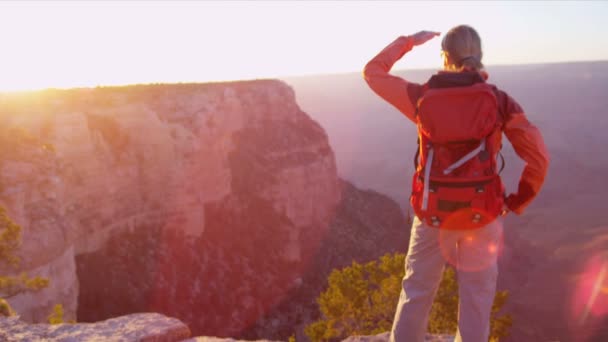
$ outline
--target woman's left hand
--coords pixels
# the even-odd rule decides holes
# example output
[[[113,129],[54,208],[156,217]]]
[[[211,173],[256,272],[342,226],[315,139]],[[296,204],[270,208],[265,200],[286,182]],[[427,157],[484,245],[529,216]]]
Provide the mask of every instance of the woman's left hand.
[[[507,205],[505,204],[504,203],[501,211],[501,216],[506,216],[510,211]]]

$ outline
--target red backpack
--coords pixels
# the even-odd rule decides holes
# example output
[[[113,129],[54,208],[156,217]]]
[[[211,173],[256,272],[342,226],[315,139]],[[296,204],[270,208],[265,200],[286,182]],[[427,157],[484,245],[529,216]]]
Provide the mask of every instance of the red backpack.
[[[478,228],[487,224],[499,216],[503,205],[504,187],[498,174],[496,159],[501,148],[501,133],[498,106],[495,91],[491,85],[481,82],[466,87],[434,88],[427,89],[418,102],[416,119],[418,128],[419,147],[416,158],[416,171],[413,178],[411,202],[416,215],[428,225],[449,229],[469,229]]]

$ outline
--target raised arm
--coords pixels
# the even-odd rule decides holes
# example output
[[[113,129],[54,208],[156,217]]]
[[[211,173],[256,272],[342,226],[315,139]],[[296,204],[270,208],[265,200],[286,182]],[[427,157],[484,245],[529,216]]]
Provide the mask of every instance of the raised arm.
[[[411,120],[415,122],[415,103],[417,96],[420,92],[421,85],[409,82],[399,77],[394,76],[389,73],[394,64],[416,45],[420,45],[440,34],[436,32],[422,31],[410,36],[402,36],[398,38],[386,47],[370,61],[366,65],[363,72],[364,78],[369,86],[375,93],[394,106]]]
[[[517,193],[511,194],[506,198],[506,204],[509,209],[517,214],[521,214],[524,210],[537,195],[544,182],[547,172],[549,164],[549,155],[541,134],[537,127],[529,122],[522,109],[515,101],[503,92],[501,92],[503,96],[501,100],[505,115],[504,132],[519,157],[525,162],[525,166],[519,181]]]

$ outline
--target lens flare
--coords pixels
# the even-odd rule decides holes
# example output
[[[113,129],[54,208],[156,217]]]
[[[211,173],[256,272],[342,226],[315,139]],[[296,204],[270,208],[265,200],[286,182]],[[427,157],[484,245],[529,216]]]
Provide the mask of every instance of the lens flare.
[[[465,231],[442,229],[439,235],[439,246],[446,261],[457,269],[469,272],[474,272],[483,270],[494,264],[501,253],[503,249],[503,240],[502,231],[498,234],[494,233],[486,228],[481,228]]]
[[[604,258],[595,257],[590,261],[577,286],[576,298],[574,308],[577,313],[579,325],[585,324],[590,315],[598,316],[608,314],[608,287],[608,261]],[[600,261],[599,259],[604,259]]]
[[[596,255],[590,259],[583,269],[583,272],[578,275],[573,296],[570,315],[573,323],[572,329],[572,333],[583,341],[587,340],[584,336],[590,336],[608,316],[608,255]]]
[[[496,244],[492,243],[490,244],[489,244],[488,248],[488,252],[492,254],[495,254],[498,250],[498,248]]]

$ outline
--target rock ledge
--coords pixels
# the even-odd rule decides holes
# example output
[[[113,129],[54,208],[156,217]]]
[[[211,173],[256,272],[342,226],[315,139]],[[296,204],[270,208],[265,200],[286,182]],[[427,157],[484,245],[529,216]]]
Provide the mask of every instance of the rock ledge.
[[[110,319],[104,321],[92,323],[60,324],[56,325],[44,324],[29,324],[22,321],[17,317],[0,318],[0,341],[18,341],[22,342],[49,341],[73,342],[80,341],[101,341],[166,342],[180,341],[189,337],[191,333],[187,325],[177,319],[168,317],[157,313],[137,313]]]

